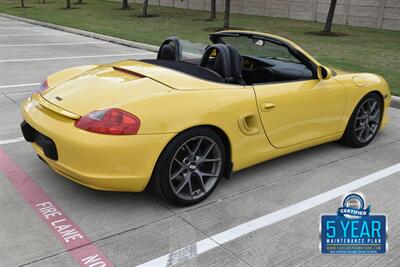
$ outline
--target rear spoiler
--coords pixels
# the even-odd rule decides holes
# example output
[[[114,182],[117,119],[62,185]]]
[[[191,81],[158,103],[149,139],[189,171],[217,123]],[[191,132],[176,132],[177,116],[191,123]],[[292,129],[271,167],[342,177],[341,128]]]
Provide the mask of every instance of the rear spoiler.
[[[55,105],[48,101],[39,94],[37,93],[32,96],[32,100],[36,101],[38,103],[43,107],[48,109],[60,115],[76,120],[80,118],[81,116],[71,112],[63,109]]]

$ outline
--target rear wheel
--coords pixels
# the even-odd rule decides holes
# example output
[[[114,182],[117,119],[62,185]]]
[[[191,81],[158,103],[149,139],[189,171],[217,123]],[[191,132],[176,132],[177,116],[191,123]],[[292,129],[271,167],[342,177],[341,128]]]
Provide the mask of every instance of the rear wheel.
[[[383,109],[383,104],[381,98],[375,93],[370,93],[363,98],[354,110],[347,127],[344,135],[342,141],[348,145],[354,147],[362,147],[368,145],[373,139],[376,135],[380,127],[382,117]]]
[[[226,154],[224,145],[220,138],[216,133],[209,129],[205,128],[195,128],[182,133],[175,138],[169,143],[159,159],[156,167],[154,179],[156,184],[157,190],[162,197],[168,201],[181,206],[194,204],[203,200],[209,196],[216,187],[223,173],[226,166]]]

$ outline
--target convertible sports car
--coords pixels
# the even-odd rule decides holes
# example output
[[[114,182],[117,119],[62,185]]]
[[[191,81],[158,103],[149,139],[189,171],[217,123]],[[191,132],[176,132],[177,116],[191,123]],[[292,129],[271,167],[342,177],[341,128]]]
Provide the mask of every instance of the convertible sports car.
[[[216,187],[221,177],[228,178],[232,172],[288,153],[331,141],[340,140],[353,147],[361,147],[367,145],[388,121],[387,109],[390,105],[391,95],[386,81],[378,75],[365,73],[348,73],[332,70],[322,65],[297,45],[286,39],[269,34],[245,31],[222,31],[210,35],[211,44],[202,53],[184,51],[182,41],[175,37],[167,39],[160,47],[157,58],[152,60],[128,60],[102,65],[81,66],[60,71],[48,77],[31,97],[22,104],[23,120],[21,127],[25,139],[32,144],[39,157],[58,173],[74,181],[92,188],[104,190],[141,192],[150,184],[164,199],[179,205],[190,205],[205,199]]]

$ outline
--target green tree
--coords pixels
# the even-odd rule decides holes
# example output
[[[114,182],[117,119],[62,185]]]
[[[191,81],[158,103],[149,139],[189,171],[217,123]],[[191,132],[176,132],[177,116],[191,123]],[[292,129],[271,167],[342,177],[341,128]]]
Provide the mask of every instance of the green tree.
[[[24,8],[25,7],[24,0],[21,0],[21,7]]]
[[[230,2],[231,4],[230,0],[225,0],[225,4],[224,21],[224,28],[227,29],[230,27]]]
[[[210,20],[215,20],[216,18],[216,0],[211,0],[210,15]]]
[[[123,0],[122,3],[122,9],[129,9],[130,7],[128,3],[128,0]]]
[[[148,2],[149,2],[148,0],[144,0],[143,2],[143,6],[142,15],[143,17],[147,17],[148,15]]]
[[[337,2],[337,0],[331,0],[330,6],[326,21],[325,25],[324,30],[323,32],[327,33],[331,33],[333,20],[336,6]]]

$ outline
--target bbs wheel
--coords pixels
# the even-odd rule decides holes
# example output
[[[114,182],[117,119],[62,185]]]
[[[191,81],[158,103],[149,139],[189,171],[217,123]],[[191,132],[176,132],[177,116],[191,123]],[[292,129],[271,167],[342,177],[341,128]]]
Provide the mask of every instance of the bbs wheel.
[[[359,103],[353,112],[347,127],[344,135],[342,141],[348,145],[354,147],[362,147],[368,145],[373,139],[376,135],[380,127],[382,117],[383,109],[383,104],[381,98],[375,93],[370,93],[363,98]]]
[[[200,202],[209,196],[216,187],[223,173],[226,166],[226,154],[224,145],[219,136],[213,131],[208,128],[199,127],[191,129],[180,134],[171,141],[167,146],[160,157],[157,164],[154,177],[158,193],[168,201],[181,206],[190,205]]]

